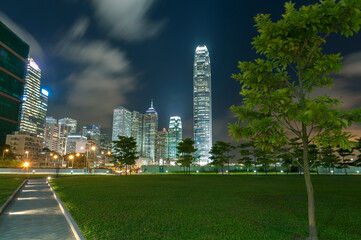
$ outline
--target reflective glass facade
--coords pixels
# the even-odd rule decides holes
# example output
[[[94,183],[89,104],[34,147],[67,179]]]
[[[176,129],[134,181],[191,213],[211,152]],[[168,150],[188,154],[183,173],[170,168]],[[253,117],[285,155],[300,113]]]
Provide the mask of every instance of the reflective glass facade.
[[[113,110],[113,118],[112,137],[112,141],[117,141],[118,139],[118,135],[122,136],[131,137],[131,127],[132,113],[127,109],[121,106]]]
[[[211,69],[209,51],[205,45],[201,45],[196,48],[194,60],[193,83],[193,122],[195,147],[199,150],[195,153],[200,159],[199,161],[201,165],[209,164],[209,152],[212,146],[212,111],[211,88]]]
[[[143,119],[143,139],[142,156],[146,158],[149,158],[154,164],[155,162],[155,153],[156,137],[158,126],[158,115],[153,106],[153,101],[150,108],[146,111],[146,113]]]
[[[142,151],[142,147],[143,133],[142,129],[143,123],[143,115],[136,111],[133,111],[132,114],[131,132],[131,136],[136,140],[137,147],[137,151],[139,154],[140,155]]]
[[[32,58],[29,58],[27,68],[25,79],[26,83],[25,82],[24,92],[22,100],[24,101],[22,105],[21,111],[20,130],[25,132],[32,133],[39,137],[44,138],[45,120],[47,108],[47,92],[43,90],[42,92],[40,87],[41,83],[41,70]]]
[[[178,153],[177,149],[178,143],[182,141],[182,125],[181,118],[177,116],[174,116],[170,117],[168,133],[169,141],[169,158],[177,158],[177,153]]]
[[[22,96],[25,82],[24,78],[25,74],[29,50],[29,46],[24,42],[0,21],[0,142],[1,144],[5,143],[6,135],[14,132],[19,129],[20,111],[22,100]]]

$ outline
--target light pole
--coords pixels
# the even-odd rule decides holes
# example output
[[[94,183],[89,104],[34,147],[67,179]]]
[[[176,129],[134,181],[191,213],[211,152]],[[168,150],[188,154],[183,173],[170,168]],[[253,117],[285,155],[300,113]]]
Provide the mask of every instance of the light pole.
[[[86,150],[86,169],[88,167],[88,163],[89,153],[89,148],[86,148],[87,152]],[[91,148],[92,151],[95,151],[96,149],[95,145],[94,147],[93,145]]]
[[[71,155],[70,154],[69,159],[72,160],[72,167],[73,169],[74,158],[74,157],[75,156]]]
[[[4,149],[3,152],[3,160],[5,156],[5,151],[6,153],[10,150],[8,149]]]
[[[28,161],[29,159],[29,151],[25,151],[25,153],[27,156],[26,160]]]

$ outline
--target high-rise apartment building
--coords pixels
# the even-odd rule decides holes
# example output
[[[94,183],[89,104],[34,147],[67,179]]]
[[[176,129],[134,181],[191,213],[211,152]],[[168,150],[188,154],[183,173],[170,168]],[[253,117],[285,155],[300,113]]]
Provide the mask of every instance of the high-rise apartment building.
[[[112,137],[112,141],[117,141],[118,139],[118,135],[123,136],[131,137],[132,131],[131,133],[131,128],[132,114],[129,110],[121,106],[113,110],[113,120]]]
[[[200,164],[203,165],[209,163],[210,152],[212,145],[212,111],[211,88],[211,68],[209,52],[205,45],[201,45],[196,48],[194,60],[193,83],[193,122],[195,147],[199,150],[195,153],[200,159]]]
[[[20,111],[21,108],[23,91],[25,83],[25,75],[29,50],[29,46],[0,21],[0,144],[5,143],[6,135],[10,134],[19,129]]]
[[[44,138],[45,121],[47,106],[47,92],[45,89],[41,89],[41,70],[33,59],[29,57],[28,61],[26,74],[25,79],[26,83],[24,88],[23,101],[21,109],[20,126],[21,131],[30,133],[34,134],[38,137]]]
[[[181,118],[177,116],[174,116],[170,117],[168,133],[169,143],[169,158],[177,158],[177,153],[178,153],[177,149],[178,143],[182,141],[182,125]]]
[[[158,128],[158,115],[153,106],[153,101],[151,102],[151,106],[146,112],[146,113],[143,118],[143,140],[142,155],[144,158],[149,159],[151,163],[155,163],[155,152],[156,136]]]

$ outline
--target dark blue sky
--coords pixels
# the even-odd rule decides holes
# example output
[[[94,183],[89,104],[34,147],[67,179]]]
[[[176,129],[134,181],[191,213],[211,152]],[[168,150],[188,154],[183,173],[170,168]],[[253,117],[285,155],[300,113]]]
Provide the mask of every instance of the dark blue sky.
[[[232,0],[190,0],[178,1],[156,0],[102,0],[24,1],[2,0],[0,19],[11,28],[16,28],[18,33],[29,43],[32,55],[42,69],[44,87],[50,90],[48,114],[58,118],[69,116],[78,120],[79,125],[96,123],[101,125],[109,133],[111,128],[112,116],[112,109],[121,105],[144,113],[149,106],[152,97],[159,116],[159,129],[168,126],[169,116],[178,115],[182,117],[185,137],[192,137],[192,70],[194,51],[197,45],[206,44],[210,52],[212,73],[213,121],[214,140],[227,140],[227,123],[233,121],[229,107],[240,102],[239,91],[241,86],[229,77],[233,73],[237,73],[237,61],[242,60],[250,60],[256,57],[255,53],[250,44],[256,33],[253,18],[258,13],[270,13],[273,19],[279,19],[283,11],[284,0],[267,1],[263,0],[246,1]],[[341,76],[344,81],[347,77],[349,82],[342,81],[331,94],[335,96],[347,96],[345,100],[346,106],[359,106],[359,88],[357,82],[361,74],[360,34],[350,39],[331,37],[325,50],[329,52],[342,52],[345,57],[345,75]],[[316,1],[296,1],[298,6]]]

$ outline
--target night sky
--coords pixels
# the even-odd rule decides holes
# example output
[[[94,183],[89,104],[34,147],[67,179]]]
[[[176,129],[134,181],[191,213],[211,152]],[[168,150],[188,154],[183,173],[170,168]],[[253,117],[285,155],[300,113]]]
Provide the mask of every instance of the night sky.
[[[30,53],[42,70],[42,86],[50,91],[48,115],[57,118],[70,117],[78,120],[78,130],[85,124],[100,124],[107,133],[111,133],[112,111],[118,106],[124,106],[130,110],[137,110],[144,114],[150,104],[150,99],[154,98],[154,106],[159,116],[159,129],[168,128],[169,116],[177,115],[183,119],[184,137],[192,137],[192,86],[194,49],[199,45],[206,44],[210,52],[212,73],[213,125],[213,140],[228,140],[227,123],[234,121],[229,110],[231,105],[240,103],[240,85],[230,78],[231,74],[238,72],[237,61],[250,60],[257,57],[250,44],[256,33],[253,17],[258,13],[270,13],[275,21],[279,19],[284,10],[282,0],[258,0],[250,1],[228,0],[185,0],[181,1],[159,0],[75,0],[52,1],[46,0],[28,1],[2,0],[0,11],[0,19],[11,29],[30,45]],[[331,36],[325,48],[325,52],[341,52],[345,58],[342,73],[335,76],[337,86],[329,92],[335,97],[342,97],[347,108],[361,106],[361,100],[359,79],[361,75],[361,34],[348,39],[341,37]],[[298,6],[316,1],[295,1]],[[354,125],[353,130],[355,134],[360,134],[358,127]]]

